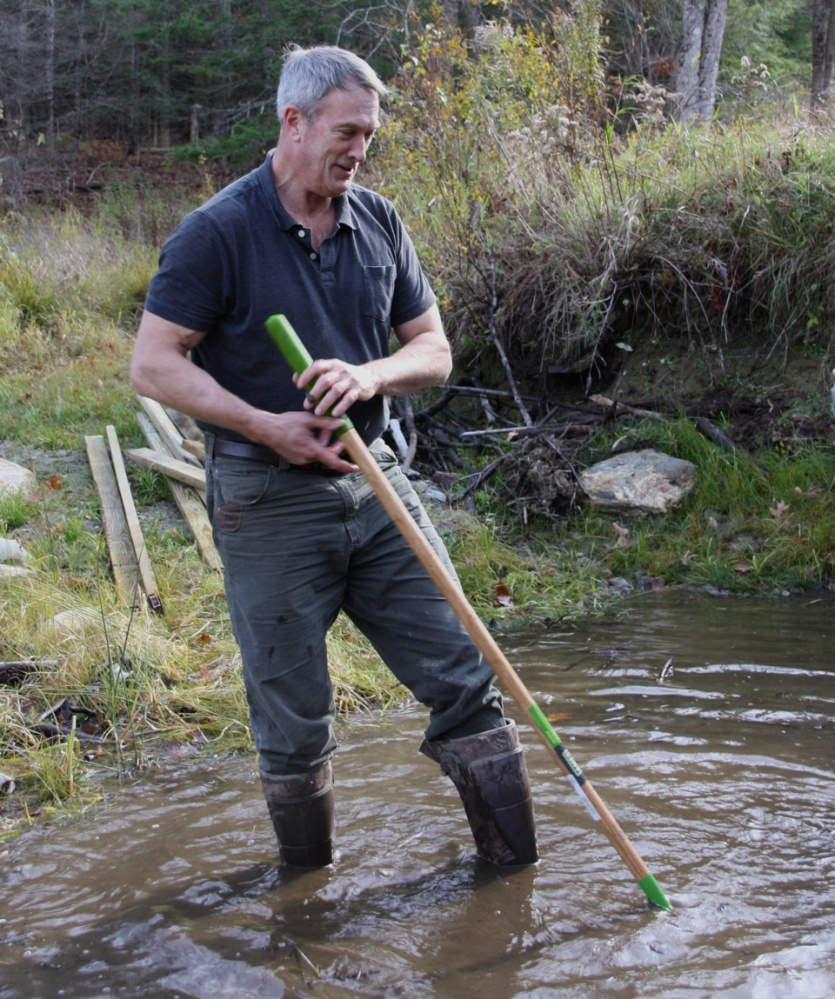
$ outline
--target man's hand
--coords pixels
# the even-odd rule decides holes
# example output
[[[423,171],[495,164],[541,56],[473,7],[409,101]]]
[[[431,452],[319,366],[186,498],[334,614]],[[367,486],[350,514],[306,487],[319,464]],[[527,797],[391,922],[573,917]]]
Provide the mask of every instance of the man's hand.
[[[305,408],[322,417],[329,412],[340,417],[357,401],[366,401],[377,395],[406,395],[430,385],[442,384],[450,373],[452,364],[450,347],[444,332],[437,306],[433,306],[417,318],[393,328],[401,347],[389,356],[357,365],[335,358],[315,360],[305,371],[293,376],[294,383],[307,393]]]
[[[373,364],[358,366],[336,359],[317,359],[304,371],[293,377],[295,384],[306,391],[305,408],[318,416],[324,416],[330,412],[334,416],[342,416],[355,402],[370,400],[377,392],[378,385]]]
[[[262,413],[260,418],[250,432],[251,438],[271,448],[295,465],[318,463],[346,475],[356,471],[357,467],[340,456],[345,446],[339,437],[334,437],[334,433],[342,427],[342,420],[329,416],[322,417],[308,412],[288,412],[281,414]]]

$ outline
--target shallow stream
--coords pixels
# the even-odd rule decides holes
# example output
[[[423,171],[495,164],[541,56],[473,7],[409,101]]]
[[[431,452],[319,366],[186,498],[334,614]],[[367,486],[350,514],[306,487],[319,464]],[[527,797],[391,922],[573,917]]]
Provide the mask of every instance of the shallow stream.
[[[440,999],[558,997],[831,999],[835,991],[835,599],[823,595],[749,601],[661,591],[632,600],[623,619],[503,638],[504,651],[674,905],[674,912],[649,910],[642,892],[512,704],[507,709],[519,722],[535,793],[542,858],[535,868],[498,872],[477,861],[456,793],[431,762],[418,754],[423,715],[417,708],[354,719],[343,726],[336,759],[338,859],[329,870],[291,874],[275,867],[275,845],[250,758],[224,757],[153,773],[73,826],[35,832],[17,839],[0,862],[0,999],[132,997],[436,997]]]

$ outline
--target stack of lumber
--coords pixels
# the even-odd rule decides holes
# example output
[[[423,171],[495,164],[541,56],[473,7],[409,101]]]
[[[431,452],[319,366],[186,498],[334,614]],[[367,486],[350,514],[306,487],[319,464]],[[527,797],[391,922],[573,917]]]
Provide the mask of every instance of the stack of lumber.
[[[163,613],[162,602],[130,488],[124,460],[159,471],[168,477],[176,504],[185,520],[208,567],[214,570],[221,569],[220,558],[213,542],[205,502],[204,448],[192,421],[180,414],[167,412],[158,402],[139,396],[142,412],[137,413],[137,420],[149,447],[121,450],[114,426],[106,427],[106,436],[87,436],[85,442],[92,474],[101,502],[102,521],[117,589],[123,602],[130,606],[136,605],[139,593],[143,593],[150,609],[156,613]]]

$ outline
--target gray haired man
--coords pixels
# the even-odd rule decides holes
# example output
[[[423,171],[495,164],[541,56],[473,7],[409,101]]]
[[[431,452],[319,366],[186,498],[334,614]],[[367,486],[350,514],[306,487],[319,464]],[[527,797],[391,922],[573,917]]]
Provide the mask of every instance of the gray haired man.
[[[134,389],[193,416],[207,435],[207,504],[224,567],[227,602],[242,657],[252,730],[259,756],[261,783],[285,864],[314,868],[332,863],[334,702],[326,655],[326,634],[341,609],[366,634],[388,667],[430,712],[421,751],[439,763],[459,789],[480,855],[496,864],[529,864],[538,858],[526,765],[513,723],[506,719],[491,670],[333,435],[346,412],[438,554],[453,572],[443,545],[382,435],[387,422],[387,398],[444,382],[451,370],[451,353],[433,294],[407,232],[390,202],[353,182],[377,130],[384,85],[368,64],[346,50],[326,46],[290,52],[278,86],[279,138],[264,163],[186,217],[164,246],[138,331],[132,367]],[[292,376],[263,328],[266,317],[284,313],[315,360],[305,372]],[[400,349],[388,350],[392,329]]]

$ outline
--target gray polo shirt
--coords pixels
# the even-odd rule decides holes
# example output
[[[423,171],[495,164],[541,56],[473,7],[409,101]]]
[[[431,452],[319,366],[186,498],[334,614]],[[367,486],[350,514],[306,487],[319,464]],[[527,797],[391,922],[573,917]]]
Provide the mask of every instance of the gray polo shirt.
[[[184,219],[162,248],[158,271],[152,279],[145,305],[148,312],[189,329],[207,333],[192,353],[192,361],[212,375],[222,386],[256,407],[272,412],[302,409],[303,395],[292,383],[290,370],[265,330],[264,321],[273,314],[284,313],[313,358],[338,357],[355,365],[388,356],[391,328],[421,315],[436,301],[422,271],[414,247],[391,202],[356,184],[336,201],[336,227],[315,253],[309,231],[294,221],[283,208],[275,190],[268,156],[263,165],[229,186]],[[367,444],[380,435],[388,418],[385,400],[381,397],[353,406],[348,413]],[[203,428],[233,439],[238,436],[230,431],[202,423]]]

